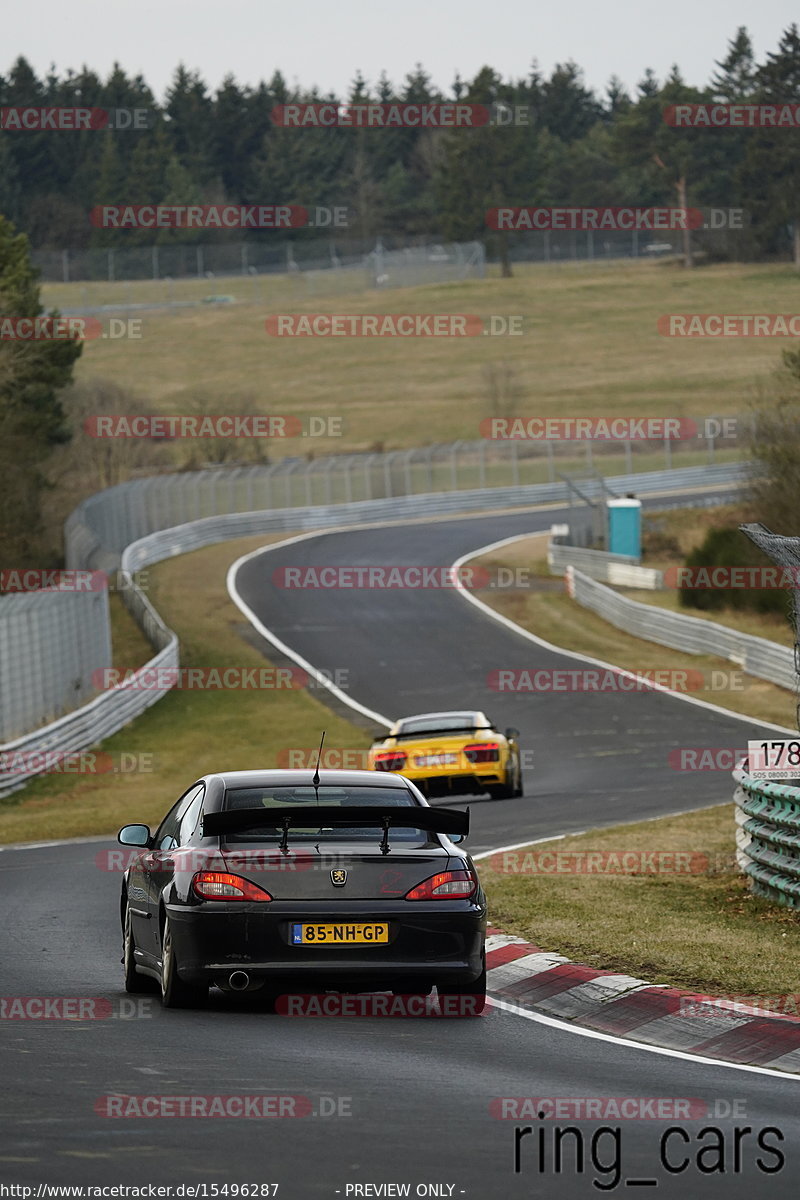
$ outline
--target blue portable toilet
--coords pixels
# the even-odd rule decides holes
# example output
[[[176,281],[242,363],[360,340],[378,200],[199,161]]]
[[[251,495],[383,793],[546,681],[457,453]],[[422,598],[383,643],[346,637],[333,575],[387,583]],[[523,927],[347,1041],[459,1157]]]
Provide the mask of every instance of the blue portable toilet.
[[[608,552],[634,557],[638,560],[641,558],[641,501],[633,498],[607,500],[608,530]]]

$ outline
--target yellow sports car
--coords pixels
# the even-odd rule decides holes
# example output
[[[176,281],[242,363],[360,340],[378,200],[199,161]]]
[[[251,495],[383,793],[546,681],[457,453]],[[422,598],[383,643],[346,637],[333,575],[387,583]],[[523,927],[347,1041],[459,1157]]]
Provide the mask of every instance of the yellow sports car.
[[[517,797],[523,794],[518,730],[509,727],[502,735],[482,711],[456,711],[421,714],[402,719],[393,726],[386,737],[374,742],[369,751],[368,766],[372,770],[397,772],[413,781],[427,797],[468,793],[487,793],[494,799]]]

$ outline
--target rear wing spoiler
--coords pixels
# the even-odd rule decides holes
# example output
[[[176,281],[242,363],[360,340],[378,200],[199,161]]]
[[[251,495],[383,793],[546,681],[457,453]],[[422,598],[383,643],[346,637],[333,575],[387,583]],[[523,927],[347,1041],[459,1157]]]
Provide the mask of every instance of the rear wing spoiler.
[[[252,828],[269,828],[283,830],[282,848],[287,849],[290,828],[357,827],[383,829],[384,837],[381,846],[384,853],[388,852],[388,833],[391,828],[414,828],[446,834],[452,833],[466,835],[469,831],[469,808],[465,811],[414,805],[392,806],[340,806],[303,804],[303,806],[237,809],[205,814],[203,818],[203,835],[229,833]]]

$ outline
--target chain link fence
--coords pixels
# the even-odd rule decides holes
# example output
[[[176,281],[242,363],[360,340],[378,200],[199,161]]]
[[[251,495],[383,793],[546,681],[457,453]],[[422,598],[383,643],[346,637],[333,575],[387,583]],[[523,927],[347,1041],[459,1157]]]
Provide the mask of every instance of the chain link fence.
[[[0,597],[0,664],[2,668],[2,686],[0,690],[0,741],[5,742],[82,704],[94,694],[93,673],[111,666],[111,639],[108,591],[104,588],[99,591],[73,592],[43,590]]]
[[[570,462],[569,454],[586,454],[577,446],[528,443],[462,442],[389,453],[333,456],[312,461],[291,457],[269,466],[219,468],[153,476],[120,484],[86,499],[69,518],[65,527],[67,565],[109,569],[116,565],[126,545],[157,530],[226,513],[348,505],[406,497],[475,492],[477,505],[501,507],[508,501],[501,494],[517,495],[528,488],[542,500],[529,499],[528,503],[567,499],[567,484],[556,478],[555,461]],[[695,466],[699,452],[668,451],[671,470],[659,470],[666,460],[658,450],[625,452],[625,448],[610,446],[603,458],[612,471],[633,462],[639,470],[615,476],[615,489],[624,493],[651,486],[648,477],[657,476],[668,490],[684,478],[687,487],[704,487],[713,482],[734,483],[744,479],[745,464],[725,461]],[[699,453],[700,458],[714,457],[713,447]]]
[[[145,280],[168,282],[180,279],[208,279],[281,275],[304,279],[309,290],[353,291],[365,288],[406,287],[484,278],[486,257],[482,242],[431,244],[397,247],[385,239],[309,240],[275,241],[263,239],[244,242],[189,243],[183,242],[103,248],[49,250],[33,251],[32,258],[44,282],[129,282]]]
[[[445,243],[428,235],[423,244],[400,245],[395,237],[359,238],[339,231],[327,238],[297,236],[291,239],[263,236],[249,240],[169,241],[147,244],[33,250],[32,257],[45,282],[128,281],[271,275],[357,273],[360,286],[402,286],[484,276],[488,250],[483,242]],[[610,263],[622,259],[652,261],[683,253],[679,233],[588,231],[533,231],[507,235],[506,252],[511,263],[559,266]],[[729,230],[703,234],[702,241],[735,258],[738,240]],[[496,259],[498,248],[492,241],[488,251]]]
[[[117,732],[165,695],[171,686],[179,665],[178,637],[168,628],[133,578],[127,559],[123,554],[120,578],[124,602],[157,653],[139,670],[130,674],[120,683],[58,719],[0,745],[0,797],[11,794],[37,775],[56,769],[59,762],[88,748]],[[25,688],[27,676],[49,675],[49,663],[47,657],[36,658],[34,651],[40,632],[35,626],[32,637],[20,641],[14,665],[3,658],[3,691],[6,696],[16,695],[20,685]],[[53,624],[60,618],[63,601],[76,598],[66,593],[52,593],[53,602],[59,601]],[[140,680],[149,675],[156,680],[167,679],[163,686],[140,686]],[[108,626],[108,592],[104,591],[93,598],[105,598],[107,630]],[[38,600],[46,593],[34,593],[24,599]],[[109,638],[108,655],[103,667],[110,666],[111,659]],[[82,669],[88,667],[88,661],[82,660],[76,664]],[[18,724],[20,719],[14,709],[13,721]],[[33,664],[27,657],[34,654]]]

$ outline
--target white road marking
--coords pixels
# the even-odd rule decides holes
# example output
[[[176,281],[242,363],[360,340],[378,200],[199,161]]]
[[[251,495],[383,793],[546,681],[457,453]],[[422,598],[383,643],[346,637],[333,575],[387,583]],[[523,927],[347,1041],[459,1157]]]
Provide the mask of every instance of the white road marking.
[[[12,843],[0,845],[0,852],[12,850],[26,850],[71,845],[86,844],[96,842],[102,842],[116,839],[116,833],[110,833],[106,835],[95,835],[76,838],[30,843]]]
[[[624,1047],[638,1049],[652,1053],[696,1063],[769,1076],[786,1081],[792,1076],[787,1072],[764,1067],[735,1063],[667,1048],[654,1046],[639,1042],[632,1038],[624,1038],[564,1022],[535,1012],[522,1010],[518,1006],[491,996],[490,1001],[493,1006],[528,1020],[580,1036],[602,1041]]]
[[[266,547],[259,548],[237,559],[230,567],[227,573],[226,582],[227,589],[232,600],[257,631],[283,654],[295,662],[339,700],[354,710],[389,728],[393,725],[394,721],[375,711],[370,709],[347,695],[320,672],[307,660],[281,640],[277,635],[266,627],[241,597],[236,584],[236,575],[240,566],[256,557],[278,549],[334,531],[324,530],[298,535]]]

